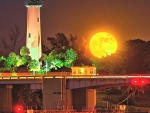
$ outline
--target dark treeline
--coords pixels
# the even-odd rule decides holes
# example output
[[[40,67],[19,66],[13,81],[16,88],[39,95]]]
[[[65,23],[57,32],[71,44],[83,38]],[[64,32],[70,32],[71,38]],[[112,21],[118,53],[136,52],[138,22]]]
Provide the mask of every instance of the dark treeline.
[[[67,37],[62,33],[58,33],[54,35],[56,36],[54,37],[48,37],[47,40],[48,40],[51,47],[51,49],[46,51],[43,50],[45,50],[44,48],[42,49],[44,53],[48,54],[50,50],[51,51],[56,49],[60,49],[64,47],[67,49],[67,48],[71,48],[77,52],[77,56],[78,56],[76,60],[73,65],[74,66],[90,65],[92,64],[89,59],[90,59],[90,56],[86,54],[90,54],[89,53],[88,43],[87,40],[83,37],[74,36],[70,34],[70,35],[71,36]]]
[[[97,71],[98,73],[111,74],[132,74],[137,73],[141,74],[150,73],[150,41],[144,41],[140,39],[129,40],[124,43],[122,51],[118,49],[116,53],[115,53],[110,56],[104,57],[99,59],[93,56],[90,51],[89,48],[89,42],[83,37],[74,36],[70,34],[70,36],[66,38],[65,34],[61,33],[57,33],[54,37],[48,37],[47,40],[49,44],[47,48],[42,42],[42,52],[48,55],[52,50],[58,50],[58,52],[60,52],[66,48],[66,49],[71,48],[77,53],[77,58],[73,64],[73,66],[92,66],[92,65],[97,67]],[[8,56],[10,52],[14,52],[19,55],[19,49],[23,46],[25,46],[25,41],[19,41],[21,40],[25,40],[25,35],[21,35],[18,27],[16,25],[13,29],[12,27],[8,38],[0,38],[1,46],[5,49],[1,49],[4,50],[0,52],[0,56]]]
[[[117,52],[110,56],[108,56],[104,58],[97,60],[98,63],[99,61],[98,70],[101,74],[102,73],[119,74],[143,74],[150,73],[150,41],[147,41],[147,42],[140,39],[136,39],[134,40],[130,40],[125,42],[122,50],[118,50]]]
[[[109,74],[143,74],[150,73],[150,41],[144,41],[140,39],[129,40],[124,43],[123,46],[122,50],[120,50],[118,49],[116,53],[115,53],[110,56],[104,57],[100,59],[93,56],[90,51],[88,46],[88,42],[83,37],[79,37],[70,35],[70,38],[67,38],[63,33],[59,33],[55,35],[57,36],[55,37],[49,37],[47,38],[50,43],[52,46],[52,50],[64,46],[73,48],[77,53],[78,55],[77,59],[74,64],[74,66],[90,66],[92,65],[97,67],[97,71],[98,73]]]
[[[16,52],[14,53],[19,54],[19,52],[22,46],[25,46],[26,42],[26,37],[24,33],[23,35],[20,31],[19,27],[16,25],[12,26],[14,27],[10,27],[10,32],[9,32],[7,37],[0,37],[0,48],[1,46],[0,52],[0,56],[2,56],[2,55],[6,57],[8,56],[10,52]]]

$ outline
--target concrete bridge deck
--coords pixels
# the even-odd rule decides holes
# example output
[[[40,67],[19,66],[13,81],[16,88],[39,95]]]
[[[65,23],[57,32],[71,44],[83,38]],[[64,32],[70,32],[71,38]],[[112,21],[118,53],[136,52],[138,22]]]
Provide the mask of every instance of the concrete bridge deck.
[[[147,80],[147,84],[150,84],[150,74],[138,74],[120,75],[71,75],[71,73],[69,72],[53,72],[43,75],[33,75],[33,73],[17,73],[16,76],[12,76],[11,73],[0,73],[0,84],[32,84],[33,87],[42,87],[43,78],[44,79],[54,79],[54,78],[58,79],[62,79],[62,78],[66,79],[66,88],[69,89],[74,89],[87,87],[88,88],[96,88],[102,86],[114,86],[123,85],[127,85],[131,84],[132,79],[145,79]]]

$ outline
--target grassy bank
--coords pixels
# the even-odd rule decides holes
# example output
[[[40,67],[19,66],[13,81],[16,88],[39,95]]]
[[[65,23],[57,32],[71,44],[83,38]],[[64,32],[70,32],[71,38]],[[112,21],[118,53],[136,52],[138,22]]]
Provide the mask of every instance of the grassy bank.
[[[140,98],[135,95],[134,100],[134,104],[133,106],[129,105],[127,105],[127,103],[123,103],[126,104],[126,112],[127,111],[140,111],[138,112],[142,111],[146,111],[150,110],[150,98],[149,94],[144,94],[140,96]],[[104,102],[107,101],[109,102],[109,105],[112,105],[120,103],[119,97],[120,99],[122,96],[121,92],[119,95],[119,93],[117,94],[113,94],[101,93],[97,93],[97,101],[96,105],[99,106],[105,107],[108,105]],[[125,95],[126,97],[129,95]]]

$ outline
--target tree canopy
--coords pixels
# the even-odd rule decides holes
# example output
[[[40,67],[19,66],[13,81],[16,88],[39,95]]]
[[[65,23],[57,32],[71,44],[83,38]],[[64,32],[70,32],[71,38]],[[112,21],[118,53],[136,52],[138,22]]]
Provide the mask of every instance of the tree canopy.
[[[71,49],[67,49],[64,47],[55,49],[48,54],[50,55],[47,55],[43,53],[40,59],[39,60],[31,59],[31,57],[29,55],[30,52],[28,48],[24,46],[20,49],[20,55],[17,55],[13,52],[11,52],[7,58],[6,58],[2,56],[0,58],[0,62],[5,64],[3,65],[5,66],[1,65],[4,67],[0,67],[0,70],[3,71],[7,71],[16,72],[19,67],[22,66],[26,66],[26,69],[29,69],[24,71],[31,71],[35,72],[35,71],[40,74],[42,74],[51,71],[53,69],[57,70],[58,69],[64,67],[71,68],[71,65],[72,67],[74,61],[76,60],[77,54],[74,50],[70,48]],[[3,69],[4,68],[6,69]]]
[[[144,41],[140,39],[129,40],[124,43],[123,45],[123,49],[118,51],[110,56],[104,57],[100,59],[97,58],[91,55],[89,49],[87,40],[83,37],[80,37],[74,36],[70,34],[70,37],[66,37],[63,33],[58,33],[53,37],[49,37],[46,39],[50,42],[51,47],[50,51],[45,45],[44,48],[44,52],[46,53],[42,53],[42,57],[38,61],[32,60],[30,56],[29,57],[30,52],[28,48],[24,46],[20,49],[20,55],[15,54],[17,53],[11,52],[6,59],[4,56],[0,56],[0,70],[3,71],[3,70],[8,71],[15,71],[21,66],[27,66],[29,72],[30,71],[37,71],[39,68],[40,65],[40,73],[44,73],[53,70],[59,69],[63,67],[65,67],[69,68],[72,66],[90,66],[92,65],[97,67],[97,72],[99,73],[112,74],[117,74],[146,73],[150,73],[150,41]]]
[[[147,41],[147,42],[140,39],[133,39],[135,40],[130,40],[125,42],[123,45],[123,49],[118,51],[110,56],[104,57],[100,59],[94,58],[94,60],[91,60],[96,67],[98,67],[98,72],[101,73],[101,72],[113,74],[130,74],[137,73],[139,74],[150,73],[150,63],[149,65],[150,59],[150,41]]]
[[[62,49],[60,48],[66,48],[66,49],[70,48],[74,50],[77,54],[77,57],[75,61],[74,62],[74,66],[88,65],[92,65],[91,64],[88,57],[87,58],[88,54],[87,55],[88,51],[89,53],[88,48],[89,50],[87,41],[84,37],[80,37],[74,36],[70,34],[70,35],[71,36],[67,37],[62,33],[58,33],[54,36],[56,37],[48,37],[47,39],[49,42],[51,47],[51,51],[58,49],[61,51]]]

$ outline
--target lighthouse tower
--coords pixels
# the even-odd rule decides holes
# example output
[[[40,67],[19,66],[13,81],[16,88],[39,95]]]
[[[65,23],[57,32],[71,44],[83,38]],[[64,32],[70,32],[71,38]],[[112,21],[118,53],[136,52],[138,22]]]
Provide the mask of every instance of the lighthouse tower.
[[[26,8],[27,6],[27,28],[26,43],[26,47],[28,47],[30,51],[30,55],[32,59],[34,59],[39,60],[39,59],[41,56],[42,51],[41,48],[41,29],[40,14],[40,7],[42,6],[42,2],[39,0],[27,0],[25,3]]]

